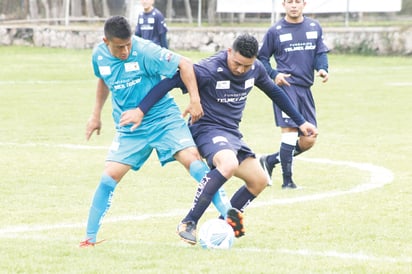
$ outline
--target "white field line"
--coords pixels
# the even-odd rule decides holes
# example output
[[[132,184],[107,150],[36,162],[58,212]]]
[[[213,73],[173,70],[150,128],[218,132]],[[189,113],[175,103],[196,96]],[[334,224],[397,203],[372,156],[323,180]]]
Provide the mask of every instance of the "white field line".
[[[100,150],[105,149],[103,150],[108,150],[109,147],[105,146],[92,146],[88,145],[70,144],[57,144],[37,143],[26,143],[24,144],[12,142],[0,142],[0,146],[13,147],[41,147],[62,148],[72,149],[85,150]]]
[[[344,166],[365,171],[370,173],[370,180],[347,190],[332,191],[291,198],[279,199],[274,199],[266,201],[255,201],[250,207],[262,207],[272,205],[281,205],[305,202],[319,200],[348,194],[352,194],[366,191],[381,187],[393,181],[394,176],[392,172],[386,168],[366,163],[360,163],[345,161],[336,161],[328,159],[313,159],[298,157],[299,160],[323,164],[332,165]],[[0,237],[4,237],[8,234],[12,234],[30,232],[38,232],[48,230],[83,227],[84,223],[63,223],[59,224],[23,225],[0,228]],[[175,217],[184,214],[187,210],[181,209],[178,209],[167,212],[154,214],[132,215],[109,217],[104,220],[105,223],[111,223],[127,221],[141,221],[153,218]],[[32,143],[22,144],[9,142],[7,143],[0,143],[0,146],[42,147],[52,147],[83,150],[92,149],[108,149],[108,147],[102,146],[95,146],[68,144],[54,144]]]
[[[370,179],[366,182],[358,185],[348,190],[340,191],[332,191],[292,198],[278,199],[252,203],[253,207],[261,207],[271,205],[275,205],[290,204],[318,200],[349,194],[357,193],[371,190],[376,188],[380,188],[393,181],[394,177],[393,173],[386,168],[366,163],[360,163],[345,161],[336,161],[328,159],[308,159],[300,157],[296,159],[305,161],[329,165],[335,165],[362,170],[370,173]],[[412,258],[408,257],[399,258],[385,257],[378,257],[361,253],[343,253],[335,251],[290,250],[286,249],[277,249],[279,250],[252,248],[243,248],[238,251],[259,252],[273,252],[297,255],[311,257],[330,257],[340,259],[345,259],[365,261],[383,261],[391,263],[412,263]],[[59,223],[61,224],[23,225],[0,228],[0,238],[30,237],[25,233],[34,232],[40,232],[59,229],[82,228],[86,225],[83,223]],[[182,209],[177,209],[167,212],[155,214],[132,215],[113,217],[105,219],[104,223],[113,223],[127,221],[142,221],[150,219],[181,216],[188,210]],[[31,143],[27,144],[9,143],[0,143],[0,146],[16,146],[33,147],[37,146],[65,148],[70,149],[107,149],[107,147],[66,144],[55,144],[57,145]]]
[[[0,85],[13,85],[32,84],[53,84],[72,83],[82,83],[96,81],[92,79],[93,80],[20,80],[16,81],[12,80],[8,81],[2,80],[4,81],[0,81]]]
[[[402,257],[396,258],[384,256],[379,257],[371,255],[366,254],[361,252],[359,253],[344,253],[336,251],[316,251],[304,249],[297,250],[279,249],[275,252],[285,254],[298,255],[308,257],[327,257],[345,260],[371,261],[377,262],[398,263],[412,263],[412,257]],[[260,249],[259,252],[263,252]]]
[[[383,167],[382,167],[367,163],[360,163],[344,161],[336,161],[328,159],[312,159],[300,157],[296,159],[304,161],[318,163],[322,164],[343,166],[368,172],[370,173],[370,177],[369,181],[357,185],[350,189],[346,190],[324,192],[315,194],[297,197],[293,198],[277,199],[266,201],[257,201],[251,204],[250,207],[258,207],[272,205],[290,204],[324,199],[349,194],[357,193],[366,191],[382,187],[387,184],[392,182],[394,178],[393,172]]]
[[[389,82],[385,84],[388,86],[412,86],[412,82]]]

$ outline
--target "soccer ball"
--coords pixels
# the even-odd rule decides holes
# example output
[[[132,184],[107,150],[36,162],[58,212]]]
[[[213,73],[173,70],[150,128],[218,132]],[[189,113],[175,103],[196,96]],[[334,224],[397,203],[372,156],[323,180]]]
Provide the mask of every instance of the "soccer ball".
[[[211,219],[202,224],[199,231],[199,242],[202,247],[206,249],[227,249],[231,248],[234,242],[234,232],[231,226],[225,221],[221,219]]]

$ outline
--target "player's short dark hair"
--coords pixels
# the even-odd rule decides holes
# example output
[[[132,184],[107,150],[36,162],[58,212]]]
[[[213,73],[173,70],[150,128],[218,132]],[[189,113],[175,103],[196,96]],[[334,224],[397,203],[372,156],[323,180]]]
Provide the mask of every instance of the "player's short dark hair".
[[[247,34],[242,34],[237,37],[233,43],[232,48],[234,51],[238,52],[243,56],[247,58],[252,58],[257,56],[258,52],[259,45],[258,42],[255,37],[251,35],[246,33]]]
[[[104,28],[104,34],[107,39],[110,40],[114,37],[124,40],[128,39],[132,36],[132,32],[131,27],[128,21],[125,17],[121,16],[112,16],[105,21]]]

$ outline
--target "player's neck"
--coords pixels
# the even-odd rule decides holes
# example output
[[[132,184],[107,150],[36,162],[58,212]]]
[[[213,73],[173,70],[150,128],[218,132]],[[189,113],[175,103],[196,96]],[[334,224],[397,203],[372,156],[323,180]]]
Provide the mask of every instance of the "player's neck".
[[[152,5],[151,7],[145,8],[144,9],[144,13],[148,13],[152,11],[154,8]]]
[[[302,23],[304,20],[304,16],[302,15],[298,17],[291,17],[286,15],[285,18],[285,19],[288,23],[295,24]]]

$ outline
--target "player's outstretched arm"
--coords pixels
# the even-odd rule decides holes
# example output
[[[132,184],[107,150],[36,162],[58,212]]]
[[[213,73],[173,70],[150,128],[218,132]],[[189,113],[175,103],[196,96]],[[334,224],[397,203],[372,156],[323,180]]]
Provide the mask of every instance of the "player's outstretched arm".
[[[190,98],[190,102],[189,106],[185,110],[182,117],[185,117],[189,112],[191,116],[191,123],[193,123],[200,119],[204,113],[201,105],[197,82],[192,62],[188,58],[182,57],[179,62],[180,76],[185,86],[188,91]]]
[[[102,79],[98,79],[96,93],[96,98],[94,107],[93,112],[88,121],[86,126],[86,130],[85,134],[86,140],[89,140],[95,130],[97,135],[100,135],[101,125],[102,127],[101,118],[101,113],[105,102],[108,97],[109,93],[109,89],[108,88]]]
[[[152,88],[149,92],[142,100],[136,109],[128,110],[122,113],[119,124],[120,126],[124,126],[128,124],[134,124],[131,128],[132,131],[136,129],[140,124],[143,119],[144,115],[149,111],[154,104],[155,104],[162,98],[172,89],[183,85],[181,81],[179,71],[171,78],[166,78],[159,82],[156,86]]]

